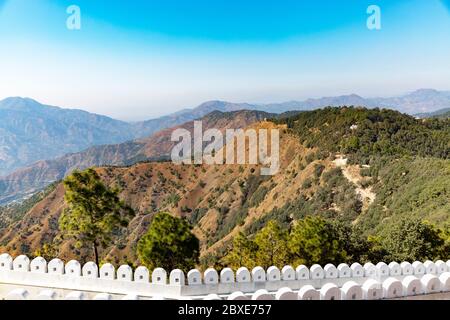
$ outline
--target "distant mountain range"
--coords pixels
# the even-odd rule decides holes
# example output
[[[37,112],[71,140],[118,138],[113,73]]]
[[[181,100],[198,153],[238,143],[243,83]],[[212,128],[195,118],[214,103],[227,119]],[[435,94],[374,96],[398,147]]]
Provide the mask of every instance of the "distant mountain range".
[[[66,109],[41,104],[34,100],[27,98],[10,98],[0,101],[0,177],[10,174],[16,170],[29,166],[39,161],[54,159],[72,153],[76,153],[94,146],[117,144],[149,136],[158,131],[176,126],[202,117],[214,111],[229,112],[241,110],[256,110],[271,113],[280,113],[296,110],[303,111],[316,109],[327,106],[351,106],[382,107],[396,110],[413,115],[434,112],[441,109],[450,108],[450,92],[430,89],[421,89],[400,97],[384,98],[364,98],[355,94],[341,96],[280,103],[264,104],[235,103],[220,101],[212,101],[206,102],[193,109],[185,109],[172,114],[155,119],[133,123],[129,123],[75,109]],[[109,147],[105,146],[101,148],[109,151]]]
[[[0,100],[0,176],[7,174],[19,168],[33,163],[39,160],[50,159],[72,152],[77,152],[92,146],[118,143],[150,135],[166,125],[172,124],[169,118],[166,123],[162,120],[133,124],[80,110],[72,109],[65,109],[41,104],[34,100],[27,98],[15,98]]]
[[[149,137],[125,142],[117,144],[94,146],[78,153],[70,153],[54,159],[39,161],[31,165],[16,171],[0,179],[0,204],[6,203],[29,196],[53,182],[61,179],[75,169],[83,169],[94,166],[108,165],[121,166],[131,165],[141,161],[158,160],[166,158],[169,154],[174,144],[170,139],[172,130],[179,128],[184,128],[193,132],[193,120],[178,126],[159,131]],[[230,128],[244,128],[263,119],[273,117],[277,115],[255,110],[249,111],[245,110],[225,113],[218,111],[214,111],[201,118],[204,130],[211,128],[225,129]]]
[[[450,108],[445,108],[433,112],[421,113],[415,114],[416,117],[421,118],[449,118],[450,116]]]
[[[434,112],[441,109],[450,108],[450,91],[439,91],[432,89],[420,89],[399,97],[394,97],[364,98],[358,95],[354,94],[331,97],[326,97],[315,99],[309,99],[302,101],[291,101],[282,103],[262,104],[233,103],[218,101],[211,101],[203,104],[194,109],[187,109],[179,112],[178,114],[182,114],[195,113],[201,116],[208,113],[213,110],[219,110],[225,112],[245,109],[250,110],[258,110],[273,113],[281,113],[294,110],[303,111],[311,110],[321,108],[328,106],[362,106],[370,108],[388,108],[412,115],[420,113]]]
[[[212,111],[233,111],[245,109],[236,104],[218,103],[212,103],[210,108],[206,107],[209,103],[204,104],[197,108],[146,121],[130,123],[76,109],[66,109],[42,104],[30,98],[11,97],[0,101],[0,177],[39,161],[53,159],[64,155],[81,151],[94,146],[116,144],[150,136],[157,131],[182,124],[204,116]]]

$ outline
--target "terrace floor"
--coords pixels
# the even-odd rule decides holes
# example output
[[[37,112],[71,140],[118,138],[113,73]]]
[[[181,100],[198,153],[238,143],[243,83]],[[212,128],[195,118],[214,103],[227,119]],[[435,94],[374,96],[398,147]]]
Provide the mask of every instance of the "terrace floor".
[[[445,292],[447,293],[440,293],[424,295],[412,296],[404,297],[396,299],[394,300],[450,300],[450,292]]]

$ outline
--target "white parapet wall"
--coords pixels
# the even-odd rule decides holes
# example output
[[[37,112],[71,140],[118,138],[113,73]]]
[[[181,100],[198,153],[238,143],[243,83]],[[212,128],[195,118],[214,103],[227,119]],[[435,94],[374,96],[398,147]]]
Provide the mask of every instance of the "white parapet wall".
[[[146,267],[141,266],[133,270],[129,265],[123,265],[116,269],[113,265],[106,263],[99,268],[93,261],[82,265],[74,259],[66,263],[56,258],[48,262],[40,256],[31,260],[23,254],[13,259],[8,253],[0,254],[0,294],[2,299],[50,299],[63,298],[80,300],[87,299],[109,300],[114,299],[156,299],[242,299],[265,300],[269,299],[290,300],[332,299],[345,300],[396,298],[412,295],[437,293],[450,291],[450,261],[401,262],[379,263],[367,263],[363,266],[358,263],[320,266],[316,264],[309,268],[303,265],[297,267],[287,266],[280,269],[274,266],[267,269],[257,267],[251,270],[241,266],[235,274],[231,268],[224,268],[220,273],[211,267],[202,273],[195,269],[186,273],[177,269],[169,272],[159,267],[150,272]]]

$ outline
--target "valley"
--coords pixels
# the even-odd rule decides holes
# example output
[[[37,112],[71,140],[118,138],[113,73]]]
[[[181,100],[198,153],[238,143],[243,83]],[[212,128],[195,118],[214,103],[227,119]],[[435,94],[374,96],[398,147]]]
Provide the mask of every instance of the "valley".
[[[80,152],[68,154],[55,159],[40,161],[19,170],[0,179],[0,204],[6,204],[12,201],[28,197],[51,183],[61,180],[74,169],[84,169],[94,166],[111,165],[124,166],[133,164],[137,162],[162,159],[168,157],[174,144],[171,140],[171,132],[179,128],[185,129],[192,132],[194,122],[190,121],[168,129],[161,130],[146,138],[137,139],[118,144],[95,146]],[[205,129],[214,128],[221,130],[228,127],[235,128],[244,128],[253,123],[276,115],[258,111],[245,111],[226,112],[214,111],[201,118]]]

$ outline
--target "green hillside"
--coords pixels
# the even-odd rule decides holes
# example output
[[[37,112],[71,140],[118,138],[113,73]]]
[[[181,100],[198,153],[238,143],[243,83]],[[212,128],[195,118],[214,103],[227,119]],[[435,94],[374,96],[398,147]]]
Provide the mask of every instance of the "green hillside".
[[[293,117],[278,120],[279,123],[285,123],[300,139],[307,146],[316,147],[329,152],[340,152],[348,154],[352,163],[361,164],[369,164],[372,159],[383,156],[401,157],[405,155],[442,158],[443,159],[450,159],[450,119],[428,119],[420,120],[393,110],[383,109],[372,109],[348,107],[338,108],[330,108],[301,113]]]
[[[360,217],[359,222],[367,232],[380,232],[388,225],[398,222],[402,218],[408,217],[425,219],[438,225],[443,226],[450,221],[450,160],[431,158],[415,158],[405,157],[398,160],[394,160],[386,164],[381,165],[373,171],[378,171],[377,181],[374,185],[374,191],[378,196],[365,214]]]
[[[372,189],[376,196],[374,203],[357,219],[357,223],[368,233],[381,231],[387,224],[393,223],[405,216],[424,218],[443,226],[450,219],[450,119],[417,119],[393,110],[381,109],[349,108],[329,108],[299,114],[279,121],[288,125],[289,130],[296,134],[305,145],[318,148],[324,153],[344,153],[350,164],[369,165],[369,168],[362,168],[361,173],[368,178],[366,186],[372,185]],[[309,200],[309,205],[302,204],[301,198],[296,204],[288,204],[285,209],[293,208],[300,212],[309,212],[308,208],[313,208],[316,214],[322,211],[315,208],[321,200],[316,196]],[[319,191],[331,191],[326,183]],[[335,178],[334,183],[338,182],[345,187],[345,181]],[[337,196],[336,192],[328,192],[328,198]],[[347,211],[348,214],[355,214],[357,210]],[[345,220],[345,215],[340,215],[338,219]]]

